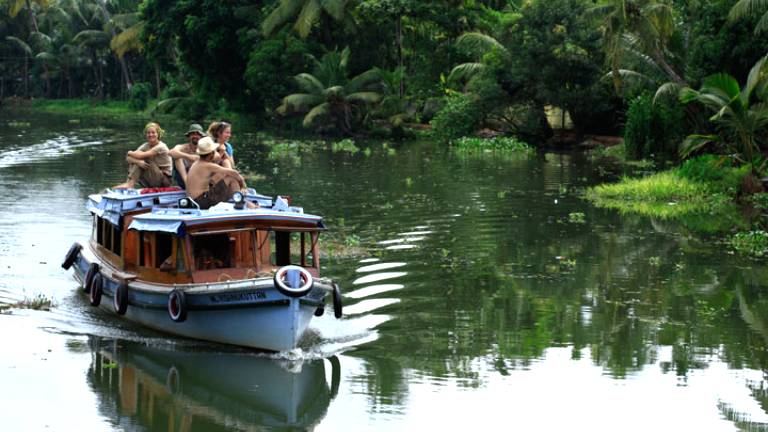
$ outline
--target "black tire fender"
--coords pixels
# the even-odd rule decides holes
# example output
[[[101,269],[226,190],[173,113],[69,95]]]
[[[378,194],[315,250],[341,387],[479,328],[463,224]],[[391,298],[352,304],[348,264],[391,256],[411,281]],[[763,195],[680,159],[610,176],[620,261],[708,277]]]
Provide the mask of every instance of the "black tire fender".
[[[167,308],[170,318],[175,322],[184,322],[187,317],[187,308],[185,295],[183,291],[175,289],[169,293]]]
[[[70,248],[66,255],[64,260],[61,266],[63,269],[68,270],[74,263],[82,248],[82,247],[79,243],[75,242]]]
[[[338,319],[342,317],[342,298],[340,288],[335,282],[332,284],[333,290],[332,294],[333,296],[334,316]]]
[[[103,290],[103,277],[100,272],[94,275],[91,281],[89,289],[89,298],[91,306],[99,306],[101,301]]]
[[[98,263],[91,263],[88,268],[83,283],[83,291],[89,294],[90,290],[90,286],[96,274],[99,274],[100,270],[100,267]]]
[[[123,315],[127,312],[128,304],[128,284],[124,282],[118,285],[115,291],[113,299],[113,304],[115,312],[119,315]]]

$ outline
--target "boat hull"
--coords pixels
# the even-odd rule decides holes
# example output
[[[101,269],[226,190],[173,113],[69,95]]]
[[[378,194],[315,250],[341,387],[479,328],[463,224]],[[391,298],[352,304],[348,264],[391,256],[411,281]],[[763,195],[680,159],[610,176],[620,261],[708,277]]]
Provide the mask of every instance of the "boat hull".
[[[99,306],[103,310],[153,329],[180,336],[216,342],[273,351],[287,351],[297,347],[316,311],[324,305],[326,296],[332,292],[332,284],[328,281],[317,278],[310,292],[299,298],[287,297],[277,290],[271,278],[260,278],[238,281],[199,284],[165,285],[133,280],[128,282],[128,306],[125,315],[118,315],[113,300],[118,287],[122,283],[104,263],[91,253],[80,253],[73,266],[75,276],[82,285],[88,268],[93,261],[100,265],[102,280],[102,296]],[[172,320],[168,310],[168,297],[173,290],[184,292],[186,312],[186,319],[180,322]]]

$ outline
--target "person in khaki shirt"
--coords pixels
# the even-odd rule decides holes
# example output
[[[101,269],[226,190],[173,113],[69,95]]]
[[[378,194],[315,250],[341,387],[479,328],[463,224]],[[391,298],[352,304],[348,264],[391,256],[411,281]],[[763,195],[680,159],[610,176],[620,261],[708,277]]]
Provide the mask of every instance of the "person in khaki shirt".
[[[172,161],[167,145],[161,141],[164,132],[157,123],[151,122],[145,126],[144,131],[147,142],[143,143],[136,151],[127,151],[126,160],[129,164],[127,181],[114,187],[115,189],[133,188],[137,186],[141,188],[167,187],[171,185],[171,171]]]
[[[191,198],[203,209],[207,209],[221,202],[229,200],[235,192],[244,190],[246,186],[243,178],[236,170],[220,166],[215,160],[215,154],[218,146],[209,136],[198,140],[196,152],[201,158],[191,166],[187,176],[187,195]],[[255,207],[252,203],[248,203],[249,208]]]

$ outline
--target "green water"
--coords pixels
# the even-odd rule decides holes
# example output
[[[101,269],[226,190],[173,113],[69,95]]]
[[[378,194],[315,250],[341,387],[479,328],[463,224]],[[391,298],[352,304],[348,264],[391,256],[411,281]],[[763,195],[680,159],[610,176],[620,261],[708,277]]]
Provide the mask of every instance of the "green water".
[[[141,144],[141,123],[0,112],[0,303],[11,303],[40,293],[54,300],[52,311],[13,310],[0,316],[0,415],[4,430],[251,430],[260,428],[334,430],[460,430],[470,428],[524,430],[768,430],[768,274],[764,263],[732,255],[727,245],[674,224],[597,209],[579,197],[582,189],[616,177],[579,154],[540,153],[529,156],[452,153],[432,143],[358,142],[360,153],[334,152],[321,143],[288,144],[235,124],[233,143],[239,168],[251,176],[250,185],[262,193],[291,195],[296,204],[325,217],[334,246],[322,263],[325,274],[339,281],[345,294],[345,318],[336,321],[330,313],[313,321],[309,338],[295,352],[266,355],[168,336],[126,323],[88,306],[71,274],[58,266],[71,243],[89,237],[91,220],[83,205],[87,195],[125,180],[124,152]],[[166,124],[169,145],[183,140],[184,124]]]

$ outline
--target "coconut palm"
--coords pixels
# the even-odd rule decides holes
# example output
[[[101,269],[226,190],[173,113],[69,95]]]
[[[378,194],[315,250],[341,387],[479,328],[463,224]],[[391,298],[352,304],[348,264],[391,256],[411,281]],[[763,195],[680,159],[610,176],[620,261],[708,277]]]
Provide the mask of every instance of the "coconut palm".
[[[681,90],[680,99],[683,103],[698,102],[714,113],[709,119],[717,126],[717,134],[709,135],[691,135],[684,142],[680,151],[682,156],[687,156],[709,144],[715,143],[725,147],[730,153],[734,153],[739,161],[750,164],[752,173],[756,175],[763,168],[755,166],[760,153],[761,145],[764,145],[768,131],[768,68],[766,64],[768,56],[759,60],[750,71],[746,84],[740,88],[738,81],[730,75],[725,73],[714,74],[704,79],[701,87],[698,91],[687,87]]]
[[[33,31],[39,32],[39,28],[32,5],[33,3],[42,9],[48,8],[50,0],[6,0],[5,3],[7,4],[9,16],[14,18],[22,9],[26,8],[30,17],[31,26]]]
[[[322,15],[326,15],[336,21],[342,21],[344,18],[344,13],[349,0],[280,0],[277,8],[270,13],[265,19],[262,24],[262,32],[267,36],[272,34],[281,28],[291,20],[295,18],[294,29],[302,38],[306,38],[310,33],[312,28],[320,19]]]
[[[751,16],[760,15],[760,19],[757,24],[754,30],[755,34],[759,34],[768,30],[768,1],[764,0],[740,0],[731,8],[729,15],[729,20],[734,21]]]
[[[610,63],[611,75],[616,93],[621,95],[622,89],[622,75],[628,75],[621,70],[621,64],[629,48],[638,49],[653,60],[654,64],[660,68],[669,80],[680,85],[685,85],[685,81],[673,67],[668,60],[669,52],[668,48],[669,42],[675,32],[675,28],[671,6],[654,0],[607,0],[602,4],[591,8],[589,12],[600,20],[603,33],[604,48]]]
[[[470,32],[462,34],[457,40],[456,44],[459,48],[469,53],[476,59],[472,62],[468,62],[455,66],[451,71],[448,77],[449,82],[467,81],[482,71],[486,69],[486,65],[482,60],[485,55],[492,52],[497,52],[505,59],[510,59],[511,55],[505,46],[493,37],[479,32]]]
[[[306,113],[302,122],[305,127],[335,125],[344,134],[351,135],[356,122],[360,120],[366,106],[378,103],[382,97],[379,91],[380,78],[377,69],[369,70],[349,79],[346,71],[349,55],[348,48],[339,53],[335,51],[325,54],[319,61],[315,59],[315,67],[312,74],[306,72],[295,76],[295,81],[302,92],[289,95],[282,99],[282,103],[276,110],[281,115],[293,113]],[[319,124],[323,119],[325,123]]]
[[[24,97],[29,97],[29,59],[33,56],[33,51],[30,45],[25,41],[17,37],[11,36],[7,36],[6,40],[18,49],[23,52],[23,63],[22,68],[24,91]]]

